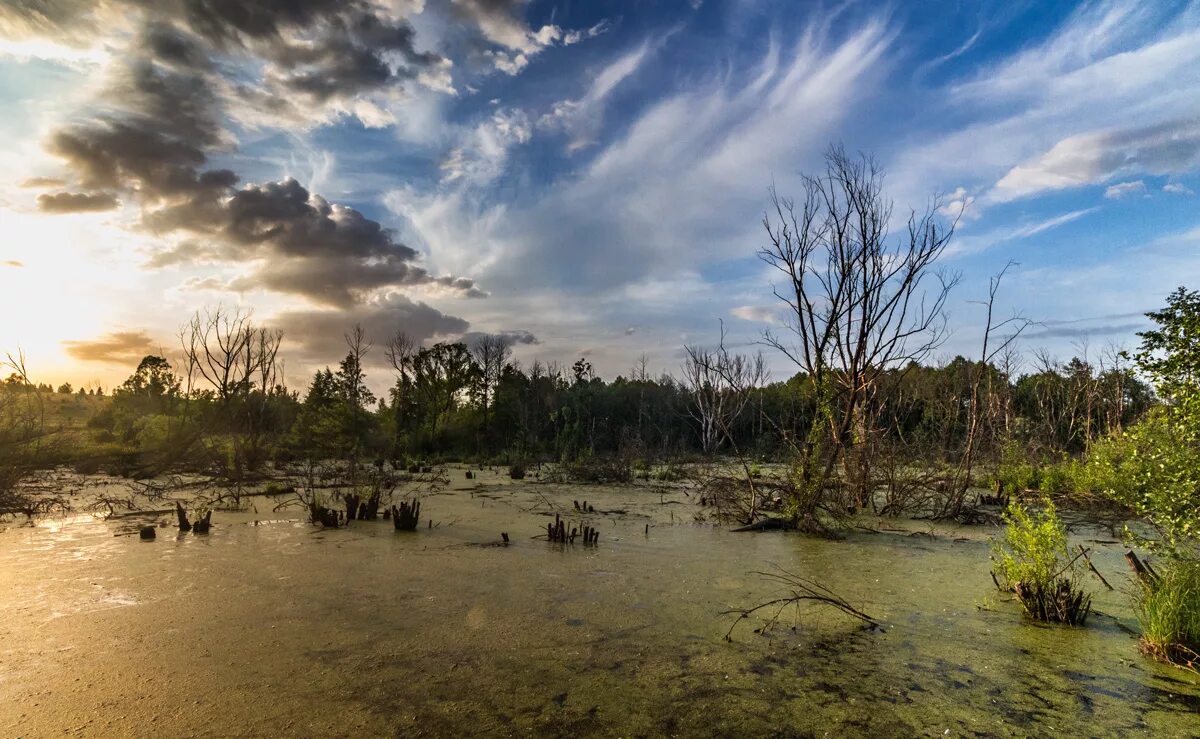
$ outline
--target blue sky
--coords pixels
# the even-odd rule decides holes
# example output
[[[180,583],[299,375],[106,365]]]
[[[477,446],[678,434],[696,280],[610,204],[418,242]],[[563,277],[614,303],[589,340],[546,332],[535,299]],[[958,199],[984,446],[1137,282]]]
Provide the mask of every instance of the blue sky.
[[[953,334],[941,353],[977,353],[987,279],[1013,260],[1001,294],[1002,308],[1043,322],[1024,338],[1024,350],[1098,357],[1109,342],[1132,347],[1144,318],[1175,286],[1200,284],[1200,6],[1181,2],[810,3],[739,0],[612,2],[489,0],[304,0],[226,5],[201,0],[70,2],[54,7],[18,0],[0,10],[0,131],[10,143],[0,158],[0,310],[29,320],[7,321],[0,334],[4,347],[22,346],[47,375],[113,382],[146,350],[172,351],[177,326],[198,306],[238,303],[286,331],[293,380],[342,353],[342,333],[358,322],[379,342],[397,328],[430,342],[480,332],[513,332],[520,360],[589,358],[605,376],[624,372],[644,353],[655,370],[675,371],[683,344],[713,341],[723,320],[733,342],[748,345],[781,320],[768,268],[756,258],[769,186],[796,193],[799,173],[816,169],[831,142],[870,153],[884,166],[897,213],[926,207],[933,196],[967,207],[943,266],[963,276],[948,305]],[[777,378],[791,373],[780,357],[771,358]]]

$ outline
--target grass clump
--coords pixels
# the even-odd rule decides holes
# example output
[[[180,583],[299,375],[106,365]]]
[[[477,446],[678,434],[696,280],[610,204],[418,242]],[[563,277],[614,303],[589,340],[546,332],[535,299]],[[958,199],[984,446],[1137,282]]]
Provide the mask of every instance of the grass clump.
[[[1045,498],[1041,511],[1032,511],[1016,501],[1011,501],[1003,517],[1007,525],[1002,539],[993,547],[993,560],[996,564],[993,574],[998,586],[1015,594],[1029,617],[1039,621],[1072,625],[1083,625],[1090,611],[1091,597],[1078,586],[1078,571],[1075,558],[1068,560],[1066,528],[1059,517],[1052,501]]]
[[[1200,560],[1175,560],[1168,563],[1157,576],[1143,583],[1138,595],[1138,616],[1142,631],[1141,646],[1143,652],[1159,660],[1200,672]]]

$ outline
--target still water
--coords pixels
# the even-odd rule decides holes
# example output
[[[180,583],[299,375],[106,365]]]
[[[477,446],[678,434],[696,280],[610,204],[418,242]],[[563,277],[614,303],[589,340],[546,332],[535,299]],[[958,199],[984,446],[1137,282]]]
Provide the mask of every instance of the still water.
[[[298,509],[276,512],[273,498],[256,496],[242,512],[217,512],[210,535],[178,535],[166,513],[104,520],[86,516],[62,517],[0,529],[0,736],[99,735],[275,736],[467,735],[756,736],[1200,736],[1200,678],[1145,660],[1138,652],[1121,548],[1107,531],[1080,528],[1075,539],[1097,549],[1092,559],[1118,591],[1090,579],[1094,612],[1086,629],[1035,626],[1023,619],[1017,605],[997,598],[988,575],[989,539],[997,530],[869,520],[865,525],[901,531],[857,532],[836,543],[782,533],[735,533],[695,520],[699,507],[680,489],[514,483],[489,474],[424,499],[419,531],[398,534],[389,521],[355,522],[347,529],[323,530],[303,523]],[[779,625],[765,636],[753,632],[762,621],[742,622],[729,644],[722,638],[734,619],[721,611],[756,604],[780,592],[751,572],[779,567],[821,582],[885,625],[871,632],[826,609],[786,610]],[[599,546],[557,545],[536,538],[556,511],[600,528]],[[160,522],[156,541],[139,541],[137,525]],[[586,499],[597,511],[585,517],[575,513],[572,501]]]

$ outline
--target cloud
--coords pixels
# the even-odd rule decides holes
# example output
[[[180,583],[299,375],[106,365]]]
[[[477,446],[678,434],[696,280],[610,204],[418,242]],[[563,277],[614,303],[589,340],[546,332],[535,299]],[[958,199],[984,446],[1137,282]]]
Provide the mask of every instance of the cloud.
[[[945,119],[966,117],[965,123],[926,129],[888,163],[892,189],[899,203],[915,202],[933,187],[963,184],[980,195],[972,210],[979,216],[984,207],[1054,189],[1100,184],[1110,180],[1195,166],[1183,160],[1174,165],[1161,155],[1177,131],[1185,152],[1193,150],[1195,122],[1200,118],[1200,92],[1193,72],[1200,63],[1200,31],[1196,14],[1181,4],[1112,0],[1083,3],[1048,35],[1021,45],[1016,53],[995,55],[992,62],[971,66],[968,74],[945,86],[928,91],[927,103]]]
[[[59,193],[39,195],[37,200],[39,209],[45,212],[58,213],[97,212],[116,209],[120,204],[118,198],[111,193],[87,193],[59,192]]]
[[[152,267],[209,262],[258,263],[257,269],[230,282],[226,287],[238,291],[261,289],[304,296],[320,304],[345,307],[366,300],[374,290],[410,285],[431,285],[474,298],[484,295],[469,278],[449,276],[434,277],[416,263],[417,252],[395,239],[392,231],[352,208],[330,203],[291,179],[247,187],[218,196],[207,191],[194,198],[145,214],[146,226],[158,233],[186,232],[191,237],[153,255]]]
[[[1140,180],[1118,183],[1106,188],[1104,195],[1105,199],[1121,199],[1125,197],[1136,195],[1146,195],[1147,189],[1144,182]]]
[[[206,169],[210,153],[230,150],[234,143],[222,117],[229,81],[215,60],[216,50],[250,48],[266,54],[273,64],[290,57],[296,70],[327,69],[323,55],[292,48],[284,39],[303,25],[322,39],[313,48],[334,43],[326,36],[350,34],[357,44],[370,42],[378,50],[399,50],[410,60],[411,29],[369,16],[365,5],[314,0],[307,3],[254,6],[245,13],[235,13],[233,4],[197,2],[187,13],[188,29],[161,21],[147,22],[130,44],[128,56],[110,71],[104,103],[90,116],[80,116],[51,135],[48,150],[65,162],[81,188],[107,191],[97,195],[61,193],[39,197],[42,210],[59,213],[117,207],[116,192],[126,193],[139,206],[141,227],[161,237],[177,237],[151,257],[148,267],[205,263],[253,264],[251,271],[226,284],[232,290],[261,289],[302,296],[324,305],[345,306],[368,299],[376,291],[408,285],[424,285],[472,297],[485,295],[467,277],[431,275],[417,263],[417,252],[395,239],[392,231],[353,208],[330,202],[291,179],[237,187],[239,176],[229,169]],[[321,90],[292,76],[311,95],[325,99]],[[317,16],[321,2],[329,6],[330,14]],[[346,55],[353,56],[353,48],[337,46]]]
[[[545,128],[561,128],[569,134],[568,150],[574,151],[593,143],[603,124],[603,110],[607,99],[618,85],[637,71],[650,51],[649,44],[644,44],[619,57],[597,73],[583,96],[573,100],[565,100],[555,103],[550,112],[540,116],[538,123]]]
[[[1075,325],[1065,325],[1048,327],[1029,332],[1022,335],[1025,340],[1044,338],[1084,338],[1094,336],[1111,336],[1118,335],[1127,336],[1139,331],[1145,330],[1150,324],[1147,320],[1133,322],[1093,324],[1083,326]]]
[[[948,255],[959,255],[979,252],[1009,241],[1031,237],[1067,224],[1101,210],[1098,205],[1090,208],[1074,210],[1051,217],[1019,226],[994,229],[984,233],[955,235],[948,250]]]
[[[451,151],[449,155],[441,164],[442,182],[447,183],[463,180],[477,185],[487,183],[498,177],[503,171],[511,148],[528,142],[532,135],[532,125],[527,114],[520,110],[500,109],[494,112],[490,118],[478,124],[462,143]]]
[[[1167,183],[1162,188],[1163,192],[1180,195],[1189,196],[1193,196],[1195,193],[1188,187],[1180,183]]]
[[[5,266],[9,267],[18,268],[24,267],[24,263],[18,260],[5,260],[0,262],[0,266]]]
[[[837,42],[814,31],[785,52],[772,47],[755,68],[685,86],[647,106],[579,169],[566,171],[535,195],[497,204],[488,191],[467,184],[430,193],[404,187],[390,192],[384,202],[408,222],[407,235],[429,253],[431,262],[452,273],[469,268],[491,287],[527,287],[530,283],[601,290],[687,269],[737,248],[750,255],[749,241],[757,235],[766,188],[780,163],[826,147],[830,134],[881,71],[891,37],[883,23],[871,22]]]
[[[743,320],[773,324],[778,322],[777,309],[772,306],[743,305],[733,308],[730,312],[732,315]]]
[[[532,332],[521,330],[506,330],[497,332],[468,332],[459,336],[457,340],[470,346],[485,337],[497,336],[509,346],[520,345],[540,345],[539,339]]]
[[[1041,192],[1101,183],[1122,175],[1137,174],[1165,175],[1190,171],[1200,166],[1200,120],[1191,119],[1076,135],[1062,140],[1044,154],[1011,169],[995,186],[996,199],[1002,201],[1025,197]]]
[[[612,23],[605,19],[586,29],[565,31],[557,25],[547,24],[534,31],[522,17],[529,0],[452,0],[452,7],[460,18],[466,19],[478,28],[484,39],[502,48],[485,50],[484,55],[496,69],[509,75],[517,75],[525,69],[535,55],[556,44],[571,45],[602,34],[611,29]]]
[[[303,360],[316,363],[335,362],[346,354],[344,335],[357,325],[362,327],[368,339],[376,345],[376,350],[368,357],[374,364],[382,364],[384,360],[381,346],[398,331],[402,331],[417,342],[422,342],[460,335],[467,331],[469,324],[463,319],[445,314],[427,304],[413,301],[397,292],[345,310],[299,310],[281,312],[267,323],[283,330],[285,343],[294,348]]]
[[[67,354],[77,360],[119,364],[128,364],[137,362],[143,357],[156,351],[156,344],[144,330],[112,332],[93,340],[70,340],[61,342]]]
[[[1013,232],[1012,238],[1023,238],[1035,235],[1071,222],[1097,211],[1099,207],[1093,207],[1068,212],[1045,220],[1024,226]]]
[[[54,177],[32,177],[21,182],[21,187],[28,188],[60,187],[68,184],[65,180]]]

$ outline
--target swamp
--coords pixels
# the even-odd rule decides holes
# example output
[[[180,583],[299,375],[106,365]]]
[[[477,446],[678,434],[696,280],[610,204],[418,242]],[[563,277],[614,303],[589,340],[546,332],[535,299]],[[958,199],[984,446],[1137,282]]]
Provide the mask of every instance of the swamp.
[[[7,526],[0,535],[0,636],[6,675],[0,686],[0,733],[6,735],[171,733],[200,736],[319,735],[590,735],[639,736],[859,734],[877,736],[1192,735],[1200,708],[1200,679],[1139,655],[1136,620],[1128,593],[1097,588],[1088,628],[1032,626],[1014,603],[996,599],[988,575],[988,546],[996,527],[860,517],[840,541],[770,532],[736,533],[708,522],[694,492],[685,483],[586,485],[510,479],[506,470],[450,467],[445,488],[424,497],[420,527],[404,534],[383,519],[334,528],[314,527],[298,508],[274,509],[284,494],[253,494],[235,511],[217,510],[208,536],[179,532],[168,500],[190,502],[187,487],[147,499],[122,481],[51,471],[46,479],[89,495],[125,499],[134,506],[111,516],[67,515]],[[735,610],[777,594],[771,582],[750,573],[776,568],[819,579],[879,623],[873,629],[829,611],[788,608],[765,634],[765,618],[743,621],[725,641]],[[1070,520],[1071,540],[1091,547],[1094,564],[1112,582],[1123,582],[1124,550],[1105,521]],[[556,515],[598,529],[596,547],[548,542],[544,526]],[[137,539],[142,525],[158,527],[156,541]],[[579,514],[572,504],[586,497],[591,513]]]

